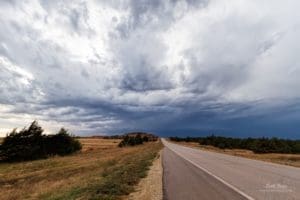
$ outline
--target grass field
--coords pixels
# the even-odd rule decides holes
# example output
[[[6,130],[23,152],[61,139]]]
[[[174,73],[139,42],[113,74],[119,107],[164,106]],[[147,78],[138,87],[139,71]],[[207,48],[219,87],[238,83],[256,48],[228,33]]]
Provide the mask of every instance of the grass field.
[[[119,140],[93,139],[79,139],[83,145],[82,151],[73,155],[64,157],[54,157],[47,159],[28,162],[16,163],[0,163],[0,186],[1,200],[34,199],[92,199],[118,199],[123,197],[134,190],[134,185],[136,185],[141,178],[146,176],[146,171],[151,164],[157,153],[162,147],[161,142],[151,142],[133,147],[121,148],[117,147]]]
[[[203,145],[199,145],[199,143],[193,142],[177,142],[171,141],[171,142],[180,144],[186,146],[197,148],[199,148],[203,150],[206,150],[220,153],[224,153],[230,155],[238,156],[253,159],[266,161],[281,164],[288,165],[296,167],[300,167],[300,155],[298,154],[287,154],[271,153],[261,154],[253,153],[253,152],[249,150],[237,149],[220,149],[216,147]]]

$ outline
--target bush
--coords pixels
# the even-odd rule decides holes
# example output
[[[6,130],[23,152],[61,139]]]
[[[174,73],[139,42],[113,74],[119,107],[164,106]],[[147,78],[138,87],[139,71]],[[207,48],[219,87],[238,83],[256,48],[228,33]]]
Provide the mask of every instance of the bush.
[[[52,135],[46,136],[46,148],[48,152],[48,154],[55,155],[65,155],[70,154],[77,151],[81,149],[81,145],[79,141],[74,139],[74,138],[69,135],[66,129],[62,128],[61,129],[56,135]]]
[[[66,155],[77,151],[81,149],[81,145],[79,141],[70,136],[66,130],[62,128],[57,135],[43,135],[43,130],[35,120],[27,129],[25,128],[18,133],[15,129],[9,134],[5,137],[0,147],[0,159],[7,161],[18,161],[33,160],[37,159],[46,158],[51,155]]]
[[[143,144],[143,142],[145,142],[149,141],[149,138],[147,136],[143,136],[142,138],[141,134],[135,134],[137,135],[133,136],[126,135],[123,139],[119,144],[118,146],[120,147],[129,146],[133,146]]]
[[[143,136],[143,142],[148,142],[149,140],[150,139],[146,136]]]
[[[180,141],[191,142],[197,142],[202,145],[209,145],[217,147],[223,149],[244,149],[251,150],[256,153],[300,153],[300,140],[290,140],[274,138],[244,138],[246,139],[237,138],[223,137],[211,135],[206,137],[193,137],[195,138],[188,137],[184,138],[174,137],[170,137],[170,140],[180,142]]]

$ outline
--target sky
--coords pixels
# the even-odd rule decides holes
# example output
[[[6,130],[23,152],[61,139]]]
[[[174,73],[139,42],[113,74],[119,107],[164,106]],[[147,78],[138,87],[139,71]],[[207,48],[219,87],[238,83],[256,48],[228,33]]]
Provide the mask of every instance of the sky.
[[[72,1],[54,0],[0,0],[0,135],[4,136],[15,127],[22,128],[29,125],[33,120],[38,120],[47,133],[56,133],[60,127],[64,127],[77,135],[108,135],[134,131],[143,131],[152,132],[162,136],[202,136],[210,134],[238,137],[276,137],[300,139],[300,11],[300,1],[296,0],[174,0],[76,0]]]

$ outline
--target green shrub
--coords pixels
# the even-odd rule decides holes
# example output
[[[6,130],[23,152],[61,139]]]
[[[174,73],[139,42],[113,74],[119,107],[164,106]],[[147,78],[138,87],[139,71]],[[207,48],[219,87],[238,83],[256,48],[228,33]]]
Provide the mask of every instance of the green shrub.
[[[70,154],[77,151],[81,149],[81,145],[79,141],[74,139],[74,138],[69,135],[66,129],[62,128],[61,128],[59,132],[57,134],[53,135],[46,136],[46,148],[48,152],[48,154],[57,155],[65,155]]]
[[[136,134],[138,135],[132,136],[126,135],[123,139],[119,144],[118,146],[120,147],[129,146],[133,146],[143,144],[144,141],[149,141],[149,139],[147,139],[144,138],[148,136],[145,136],[142,138],[141,134]]]
[[[77,151],[81,149],[81,145],[79,141],[70,136],[66,130],[62,128],[56,135],[43,135],[43,130],[35,120],[27,129],[25,128],[18,132],[15,129],[9,134],[5,137],[0,147],[0,159],[7,161],[18,161],[33,160],[37,159],[46,158],[51,155],[66,155]]]

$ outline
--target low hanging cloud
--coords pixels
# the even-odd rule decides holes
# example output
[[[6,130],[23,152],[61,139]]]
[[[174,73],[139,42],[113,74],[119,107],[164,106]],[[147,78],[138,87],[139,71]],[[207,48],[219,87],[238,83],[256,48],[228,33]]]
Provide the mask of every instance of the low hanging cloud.
[[[299,1],[291,0],[284,2],[277,0],[271,2],[264,0],[227,0],[223,1],[211,0],[174,0],[160,1],[156,0],[94,1],[81,0],[70,2],[57,0],[51,1],[0,1],[0,92],[0,131],[2,135],[15,127],[23,127],[35,119],[39,120],[49,134],[63,125],[79,135],[113,134],[136,130],[151,131],[163,135],[197,135],[213,133],[240,136],[275,136],[299,138],[300,94],[300,60],[298,54],[300,47],[300,15],[297,9],[300,5]]]

